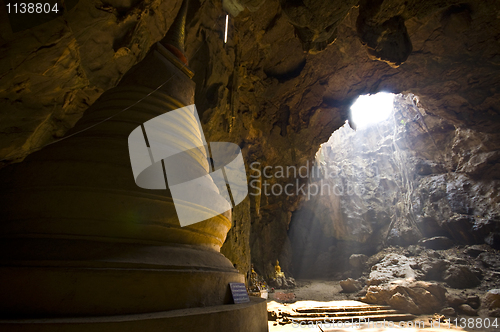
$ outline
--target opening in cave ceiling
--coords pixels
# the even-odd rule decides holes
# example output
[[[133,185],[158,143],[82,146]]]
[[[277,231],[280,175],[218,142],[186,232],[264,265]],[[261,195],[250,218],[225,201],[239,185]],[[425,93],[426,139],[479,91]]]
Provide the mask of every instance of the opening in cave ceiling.
[[[358,97],[351,107],[351,118],[357,128],[365,128],[376,123],[378,123],[387,119],[393,110],[393,105],[395,94],[384,92],[380,92],[372,95],[362,95]]]

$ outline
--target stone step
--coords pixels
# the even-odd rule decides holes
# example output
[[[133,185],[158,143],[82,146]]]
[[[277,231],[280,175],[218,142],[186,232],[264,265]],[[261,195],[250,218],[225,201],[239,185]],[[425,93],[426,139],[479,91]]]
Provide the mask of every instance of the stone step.
[[[390,309],[391,310],[368,311],[358,311],[336,312],[325,312],[305,313],[301,313],[286,315],[290,317],[295,317],[299,318],[304,317],[342,317],[353,316],[376,315],[398,314],[402,313],[398,310]]]
[[[285,321],[286,320],[292,321],[296,323],[305,322],[307,323],[312,322],[329,322],[333,319],[335,322],[340,321],[352,321],[356,322],[379,321],[383,321],[383,320],[396,322],[399,321],[405,321],[415,319],[413,318],[417,317],[411,314],[397,313],[399,314],[392,314],[378,315],[374,314],[370,315],[348,316],[340,317],[319,317],[299,318],[295,318],[291,316],[283,317]]]
[[[328,307],[324,307],[302,308],[298,308],[294,309],[296,312],[303,313],[329,312],[339,312],[358,311],[362,310],[363,311],[368,311],[389,310],[393,309],[389,306],[381,305],[369,305],[367,306],[348,306]]]

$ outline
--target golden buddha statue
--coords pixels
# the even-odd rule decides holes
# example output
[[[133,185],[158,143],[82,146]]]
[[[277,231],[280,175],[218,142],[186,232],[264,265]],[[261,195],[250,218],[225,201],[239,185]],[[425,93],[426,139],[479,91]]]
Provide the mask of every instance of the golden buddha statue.
[[[275,270],[275,278],[284,277],[285,277],[284,272],[281,271],[281,268],[279,264],[279,260],[276,261]]]

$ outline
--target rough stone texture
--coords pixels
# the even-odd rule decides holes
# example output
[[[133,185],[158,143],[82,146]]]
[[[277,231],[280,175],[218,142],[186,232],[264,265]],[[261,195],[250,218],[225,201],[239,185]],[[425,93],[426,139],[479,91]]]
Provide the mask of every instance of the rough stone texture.
[[[488,238],[498,232],[500,219],[498,213],[500,201],[496,193],[500,184],[496,176],[478,177],[467,171],[458,170],[460,162],[466,156],[471,160],[482,154],[476,148],[494,137],[486,137],[476,132],[469,132],[464,136],[463,130],[438,117],[428,114],[420,107],[416,97],[410,95],[395,97],[396,110],[394,116],[375,126],[354,131],[346,124],[332,135],[328,142],[323,144],[316,158],[316,168],[312,172],[314,177],[309,185],[311,193],[317,192],[294,213],[290,235],[293,255],[321,261],[311,265],[319,267],[325,277],[345,267],[343,255],[350,255],[354,251],[372,253],[387,245],[407,245],[417,243],[428,248],[443,250],[452,247],[455,243],[470,244],[487,242]],[[294,272],[300,275],[312,269],[310,264],[303,266],[301,261],[294,259]],[[493,157],[482,170],[489,174],[500,166]],[[304,235],[307,228],[311,234],[307,241],[313,241],[313,245],[304,244]],[[498,145],[492,145],[493,150],[488,155],[497,155]],[[310,231],[316,230],[316,239]],[[323,264],[329,260],[336,263]]]
[[[443,307],[446,290],[443,286],[434,283],[419,281],[415,282],[407,281],[402,281],[376,286],[369,286],[367,293],[363,300],[369,303],[384,304],[390,305],[394,308],[415,314],[432,313],[439,311]]]
[[[294,288],[296,287],[296,283],[294,278],[288,277],[289,278],[282,276],[284,277],[279,277],[270,279],[268,283],[270,287],[278,289],[289,289]]]
[[[463,266],[457,265],[459,266],[450,266],[445,272],[443,279],[450,287],[462,289],[463,288],[472,288],[478,286],[480,283],[480,281],[474,273],[467,266]]]
[[[461,315],[462,314],[470,316],[477,316],[477,311],[472,308],[469,304],[463,304],[458,307],[458,311]]]
[[[387,255],[381,262],[372,266],[367,285],[369,285],[366,295],[363,299],[369,303],[388,304],[395,308],[415,314],[430,313],[438,311],[445,305],[446,295],[445,297],[446,290],[442,285],[432,282],[416,281],[422,278],[422,274],[419,270],[419,265],[416,259],[392,253]]]
[[[394,254],[388,254],[382,261],[371,268],[370,276],[367,282],[368,285],[377,285],[391,282],[391,281],[399,279],[404,280],[413,281],[417,279],[417,274],[413,268],[417,265],[415,259],[400,255]]]
[[[491,317],[500,317],[500,308],[496,308],[496,309],[491,310],[488,312],[488,316]]]
[[[468,304],[474,309],[479,309],[481,303],[479,295],[472,295],[467,297],[467,304]]]
[[[465,303],[466,301],[465,297],[462,296],[458,294],[451,294],[447,293],[446,296],[446,300],[447,304],[454,308],[458,308],[460,305]]]
[[[229,44],[223,45],[224,15],[220,1],[194,1],[189,13],[187,51],[191,66],[196,72],[198,110],[208,139],[235,142],[242,147],[247,163],[261,162],[260,170],[267,165],[302,166],[312,159],[318,148],[347,119],[350,103],[360,94],[385,90],[414,93],[427,113],[440,117],[455,127],[444,126],[442,136],[433,136],[438,146],[451,137],[450,152],[456,151],[450,172],[443,173],[440,163],[423,162],[422,171],[432,173],[421,180],[421,187],[430,187],[421,195],[437,201],[420,213],[428,225],[436,224],[439,231],[445,229],[455,241],[475,241],[483,237],[481,225],[487,226],[498,218],[488,214],[488,197],[498,196],[498,187],[486,177],[498,178],[498,140],[500,109],[500,76],[497,14],[500,8],[497,0],[475,1],[464,4],[458,1],[406,1],[387,0],[354,2],[329,1],[310,1],[292,2],[286,1],[244,2],[253,12],[246,10],[230,20]],[[115,85],[125,71],[142,58],[153,42],[158,40],[170,25],[180,1],[108,1],[80,0],[76,6],[63,15],[48,22],[16,33],[11,32],[4,6],[0,10],[0,113],[0,158],[4,164],[21,160],[32,151],[62,136],[103,91]],[[292,251],[286,232],[301,195],[281,196],[258,194],[250,197],[250,203],[233,214],[238,225],[227,240],[238,238],[238,243],[229,245],[226,253],[233,250],[246,256],[237,264],[247,270],[251,250],[256,269],[264,276],[272,272],[272,262],[279,258],[286,273],[291,270]],[[358,245],[338,242],[327,246],[350,255]],[[414,237],[414,226],[402,223],[396,229],[405,231],[406,241]],[[296,180],[271,177],[271,183],[287,184]],[[250,239],[237,234],[249,225],[251,229]],[[371,229],[362,228],[356,237],[366,237]],[[498,236],[489,234],[488,241],[498,244]],[[430,139],[418,142],[423,146],[432,146]],[[447,207],[449,196],[458,204]],[[396,233],[393,238],[395,244],[402,236]],[[480,186],[470,178],[483,179]],[[434,131],[443,126],[437,122]]]
[[[247,281],[251,268],[250,241],[250,215],[246,213],[249,209],[250,202],[248,198],[233,209],[233,224],[221,249],[221,253],[225,255],[233,264],[240,273],[247,275]]]
[[[447,308],[443,308],[440,312],[441,314],[447,316],[445,317],[456,316],[456,312],[454,308],[450,307],[445,307]]]
[[[493,289],[488,291],[485,295],[483,299],[483,304],[486,308],[491,309],[500,308],[500,289]]]
[[[66,131],[73,127],[86,109],[99,97],[102,92],[116,85],[126,71],[145,56],[151,45],[162,37],[173,20],[181,1],[105,1],[81,0],[71,9],[54,19],[31,28],[13,33],[7,15],[5,6],[1,6],[0,41],[0,162],[21,160],[28,154],[64,135]]]
[[[351,278],[348,278],[348,279],[340,281],[340,285],[342,288],[343,292],[348,293],[354,293],[359,291],[362,287],[361,283]]]
[[[442,308],[450,307],[463,314],[459,307],[465,304],[464,310],[469,307],[475,312],[481,308],[491,310],[497,307],[489,305],[495,301],[495,288],[499,283],[497,272],[483,266],[476,260],[468,255],[468,247],[454,248],[436,251],[422,248],[417,255],[411,254],[408,249],[397,247],[389,247],[368,258],[367,267],[359,281],[367,284],[366,294],[358,295],[363,299],[372,303],[393,305],[413,313],[421,313],[433,310],[438,313]],[[487,252],[498,259],[498,251],[489,247]],[[424,290],[431,293],[434,297],[429,296]],[[427,305],[436,306],[431,310]],[[491,291],[483,296],[487,289]]]

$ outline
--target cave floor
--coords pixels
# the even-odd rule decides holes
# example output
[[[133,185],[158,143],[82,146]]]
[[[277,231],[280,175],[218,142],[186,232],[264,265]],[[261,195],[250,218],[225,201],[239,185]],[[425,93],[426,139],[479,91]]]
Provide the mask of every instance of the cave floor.
[[[280,310],[285,312],[293,308],[308,308],[320,306],[362,306],[365,305],[355,300],[355,294],[341,293],[342,289],[338,281],[328,280],[296,280],[297,284],[296,288],[288,290],[275,290],[275,292],[269,294],[268,305],[268,312]],[[400,327],[391,328],[365,324],[363,328],[358,327],[352,328],[347,327],[345,328],[334,326],[323,326],[323,332],[330,332],[351,331],[358,330],[367,332],[386,331],[406,331],[410,332],[423,331],[448,331],[452,330],[463,331],[482,331],[480,332],[494,331],[494,328],[487,329],[483,328],[470,328],[462,329],[457,327],[452,324],[449,327],[448,322],[441,322],[440,328],[436,325],[432,326],[431,322],[436,321],[436,315],[421,315],[407,321],[403,320]],[[312,325],[298,326],[298,324],[284,324],[280,321],[268,321],[269,328],[269,332],[281,332],[302,331],[320,332],[322,331],[319,327]],[[412,327],[410,321],[414,322],[425,322],[424,329]],[[470,318],[467,316],[461,316],[457,318]],[[478,319],[478,317],[470,317],[474,319]],[[416,327],[418,323],[413,323]]]

